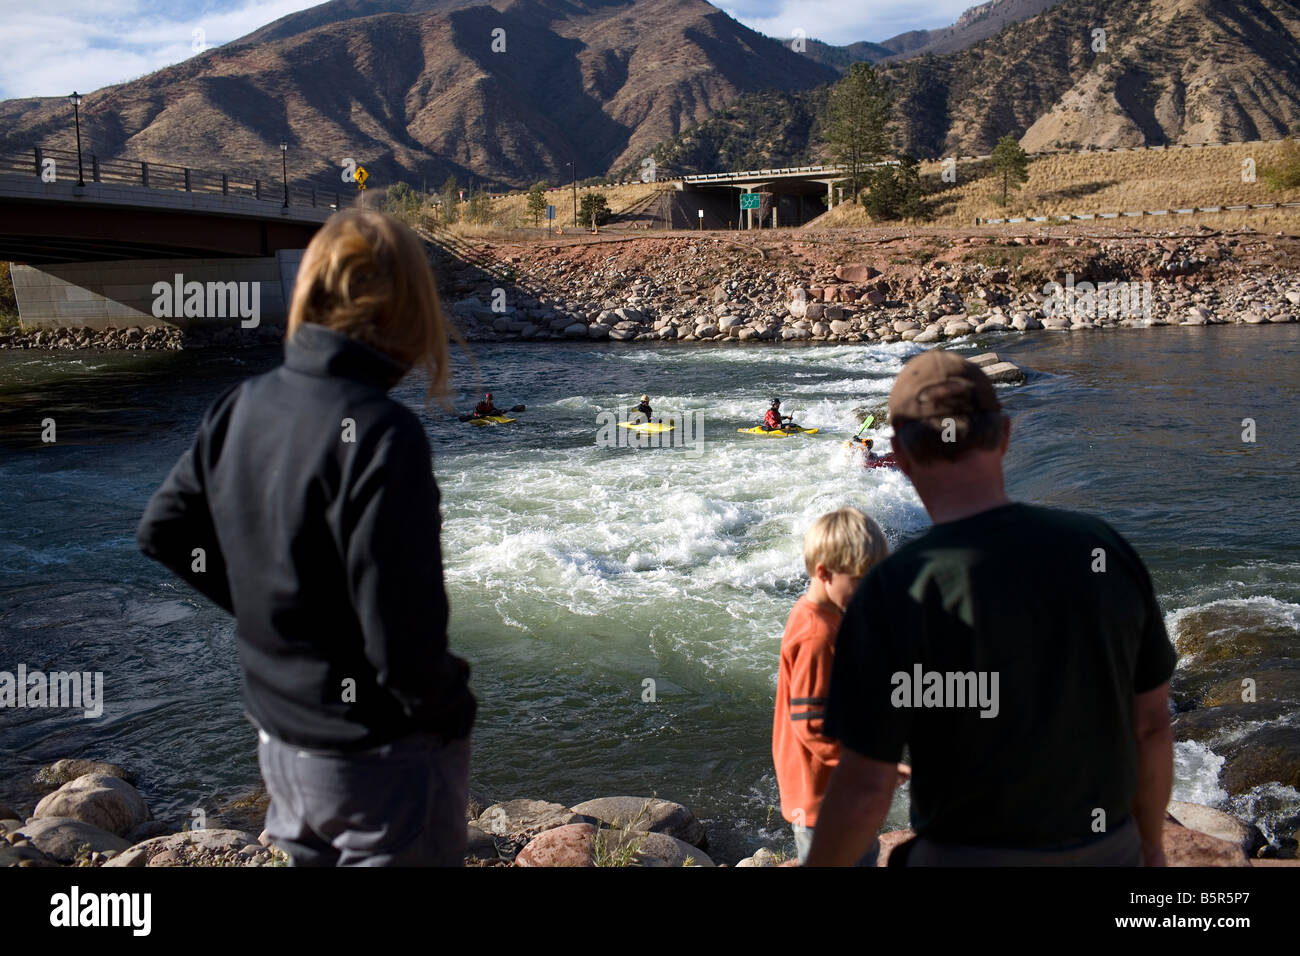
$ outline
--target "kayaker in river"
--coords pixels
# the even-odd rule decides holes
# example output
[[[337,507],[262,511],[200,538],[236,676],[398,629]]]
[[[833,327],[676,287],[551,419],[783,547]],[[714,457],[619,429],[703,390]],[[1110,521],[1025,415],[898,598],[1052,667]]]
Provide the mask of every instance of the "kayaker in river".
[[[642,416],[641,420],[645,422],[651,422],[653,413],[648,394],[643,394],[640,398],[640,403],[634,410],[630,420],[635,420],[636,415]]]
[[[769,409],[766,414],[762,428],[767,431],[796,429],[800,427],[791,422],[791,416],[781,416],[780,411],[781,401],[777,398],[773,398]]]
[[[486,392],[483,400],[479,402],[475,409],[475,415],[479,417],[498,415],[504,415],[503,411],[495,407],[493,400],[493,394],[490,392]]]
[[[875,460],[879,457],[872,450],[874,446],[874,440],[870,438],[861,438],[856,436],[850,439],[850,444],[854,452],[863,452],[865,460],[870,461]]]

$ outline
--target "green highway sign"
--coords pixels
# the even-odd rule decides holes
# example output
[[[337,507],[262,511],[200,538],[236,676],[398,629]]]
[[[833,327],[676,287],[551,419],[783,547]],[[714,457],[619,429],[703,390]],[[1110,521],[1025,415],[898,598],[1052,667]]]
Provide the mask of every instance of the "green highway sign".
[[[751,209],[756,209],[760,208],[760,194],[756,193],[746,193],[740,195],[740,207],[742,210]]]

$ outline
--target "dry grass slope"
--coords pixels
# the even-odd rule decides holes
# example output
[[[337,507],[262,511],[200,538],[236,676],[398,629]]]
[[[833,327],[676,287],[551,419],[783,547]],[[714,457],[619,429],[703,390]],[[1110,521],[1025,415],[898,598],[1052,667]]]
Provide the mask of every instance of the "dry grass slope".
[[[980,178],[964,175],[971,167],[959,163],[957,184],[931,198],[936,214],[930,224],[961,227],[973,224],[975,219],[1165,209],[1179,207],[1300,201],[1300,189],[1272,192],[1258,172],[1279,159],[1284,147],[1282,140],[1186,150],[1063,154],[1030,160],[1029,181],[1013,192],[1006,208],[1001,205],[991,170],[985,165],[975,167]],[[1300,209],[1168,216],[1169,226],[1187,226],[1203,222],[1213,227],[1246,224],[1259,228],[1300,225]],[[816,228],[873,225],[860,204],[845,203],[816,220]],[[939,184],[940,164],[928,162],[921,167],[922,178],[931,186]],[[1254,158],[1258,173],[1256,183],[1242,182],[1242,162]],[[1165,220],[1142,217],[1144,225]]]

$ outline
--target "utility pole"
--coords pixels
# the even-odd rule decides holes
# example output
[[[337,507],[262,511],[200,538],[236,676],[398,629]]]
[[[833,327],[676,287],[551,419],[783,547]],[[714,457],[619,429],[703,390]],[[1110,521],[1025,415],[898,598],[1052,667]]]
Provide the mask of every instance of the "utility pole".
[[[574,227],[577,228],[578,224],[578,208],[576,190],[576,165],[574,161],[570,161],[567,165],[570,167],[571,173],[573,204],[573,217]]]

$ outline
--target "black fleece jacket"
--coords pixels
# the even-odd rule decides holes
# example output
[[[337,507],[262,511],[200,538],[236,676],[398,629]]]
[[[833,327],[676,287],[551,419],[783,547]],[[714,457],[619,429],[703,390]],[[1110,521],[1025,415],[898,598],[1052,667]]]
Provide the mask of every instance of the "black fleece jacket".
[[[432,474],[430,447],[417,415],[386,394],[406,370],[387,356],[339,332],[304,323],[286,344],[284,365],[226,390],[207,411],[194,442],[152,498],[137,530],[138,546],[236,617],[245,709],[254,724],[276,738],[306,748],[349,751],[370,748],[422,729],[456,740],[468,735],[477,706],[468,688],[468,665],[447,652],[448,605],[443,585],[438,490]]]

